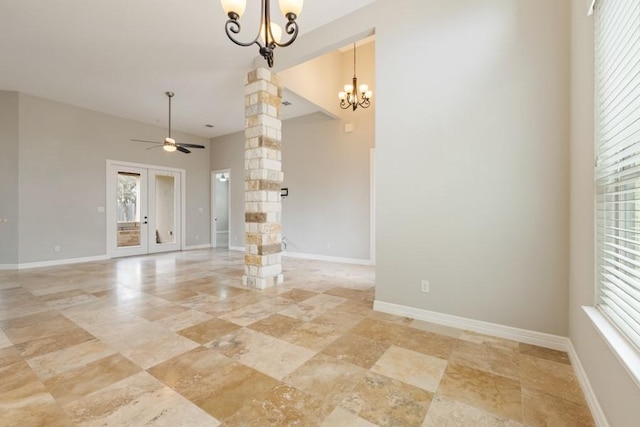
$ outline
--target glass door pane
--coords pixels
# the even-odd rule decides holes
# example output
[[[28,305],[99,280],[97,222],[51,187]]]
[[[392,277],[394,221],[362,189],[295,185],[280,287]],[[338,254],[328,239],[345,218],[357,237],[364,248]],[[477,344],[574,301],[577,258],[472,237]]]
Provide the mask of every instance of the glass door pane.
[[[125,172],[119,171],[117,175],[116,211],[117,231],[117,247],[123,247],[140,246],[141,242],[140,202],[141,188],[141,175],[137,173]]]
[[[110,165],[108,197],[109,201],[109,211],[108,241],[112,256],[127,256],[144,254],[148,253],[148,222],[147,199],[147,170],[143,168],[132,167],[120,165]]]
[[[180,185],[181,173],[175,172],[149,169],[149,252],[157,252],[181,250],[181,243],[180,228],[181,230],[180,207],[181,200],[180,193]]]
[[[173,176],[167,176],[155,175],[155,211],[156,227],[155,234],[156,244],[160,244],[175,243],[175,232],[176,228],[175,217],[175,212],[176,208],[175,201],[175,180]]]

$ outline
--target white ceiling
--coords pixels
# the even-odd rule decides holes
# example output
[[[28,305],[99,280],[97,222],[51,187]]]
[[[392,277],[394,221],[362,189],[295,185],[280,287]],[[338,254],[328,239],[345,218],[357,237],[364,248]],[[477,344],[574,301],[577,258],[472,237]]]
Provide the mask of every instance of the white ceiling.
[[[218,0],[0,0],[0,90],[17,91],[129,119],[167,126],[167,104],[166,91],[174,91],[172,125],[174,129],[206,137],[213,137],[241,130],[244,126],[243,79],[247,71],[251,69],[258,54],[256,46],[240,47],[230,42],[224,31],[225,16]],[[309,32],[376,0],[306,0],[299,21],[301,38]],[[243,40],[253,39],[257,30],[259,2],[249,0],[246,15],[241,18]],[[313,105],[289,92],[285,92],[285,98],[290,97],[293,105],[283,109],[283,119],[314,111]],[[272,4],[273,20],[284,24],[277,4]],[[207,128],[204,124],[214,124],[214,129]],[[278,59],[278,48],[275,52],[276,66]]]

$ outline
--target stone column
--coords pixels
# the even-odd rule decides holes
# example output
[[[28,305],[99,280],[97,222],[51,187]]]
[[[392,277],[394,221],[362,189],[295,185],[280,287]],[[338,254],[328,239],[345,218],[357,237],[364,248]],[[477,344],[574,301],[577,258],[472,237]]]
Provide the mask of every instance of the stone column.
[[[247,287],[263,289],[283,283],[281,259],[282,244],[281,231],[281,200],[280,191],[283,180],[283,174],[281,170],[281,122],[280,117],[282,89],[279,77],[268,69],[260,68],[249,72],[245,80],[245,240],[245,271],[242,282]]]

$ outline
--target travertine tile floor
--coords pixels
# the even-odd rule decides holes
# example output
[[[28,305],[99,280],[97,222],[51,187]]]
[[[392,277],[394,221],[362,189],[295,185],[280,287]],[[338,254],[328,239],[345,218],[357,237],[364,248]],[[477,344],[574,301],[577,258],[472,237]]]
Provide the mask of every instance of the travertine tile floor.
[[[373,312],[373,268],[284,258],[286,284],[278,289],[259,291],[240,288],[244,260],[241,253],[204,250],[0,273],[0,426],[55,426],[78,425],[107,426],[430,426],[587,426],[594,425],[566,353]]]

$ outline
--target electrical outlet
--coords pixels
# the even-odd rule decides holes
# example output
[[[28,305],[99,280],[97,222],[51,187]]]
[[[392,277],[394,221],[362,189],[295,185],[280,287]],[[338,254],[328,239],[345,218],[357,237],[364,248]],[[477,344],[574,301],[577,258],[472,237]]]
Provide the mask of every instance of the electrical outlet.
[[[421,280],[421,292],[425,293],[429,293],[430,291],[430,284],[428,280]]]
[[[54,252],[58,252],[57,253],[61,252],[61,247],[59,245],[55,245],[57,246],[54,246]]]
[[[196,241],[199,240],[199,235],[195,235],[195,239]]]

